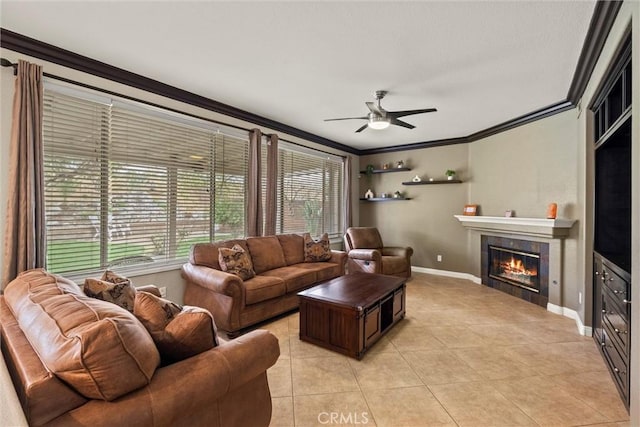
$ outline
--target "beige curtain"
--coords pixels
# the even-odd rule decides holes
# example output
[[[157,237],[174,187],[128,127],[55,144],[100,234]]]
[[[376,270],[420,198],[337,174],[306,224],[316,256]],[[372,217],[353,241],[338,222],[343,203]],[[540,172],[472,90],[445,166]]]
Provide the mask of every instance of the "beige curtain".
[[[247,221],[247,236],[261,236],[263,228],[262,200],[261,191],[261,146],[262,134],[259,129],[252,129],[249,133],[249,167],[248,180],[246,217]]]
[[[264,235],[276,235],[276,224],[277,214],[276,210],[277,184],[278,143],[279,139],[277,135],[273,134],[269,136],[267,154],[266,178],[265,213]]]
[[[343,186],[343,206],[344,204],[343,213],[343,223],[344,233],[352,224],[352,199],[351,195],[352,191],[352,162],[350,156],[346,156],[344,163]]]
[[[10,164],[9,173],[3,270],[1,284],[3,288],[21,272],[32,268],[45,267],[45,231],[43,163],[42,128],[43,96],[42,67],[20,60],[18,64],[13,105],[12,128],[10,146]]]

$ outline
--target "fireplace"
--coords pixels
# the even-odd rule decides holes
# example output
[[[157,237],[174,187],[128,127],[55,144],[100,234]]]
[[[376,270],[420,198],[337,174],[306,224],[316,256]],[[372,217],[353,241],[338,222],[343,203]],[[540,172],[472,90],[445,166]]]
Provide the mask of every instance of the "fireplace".
[[[489,245],[489,277],[498,280],[503,281],[514,286],[518,286],[536,293],[540,293],[539,279],[538,275],[540,255],[539,254],[520,251]]]
[[[508,237],[481,235],[482,284],[491,287],[546,308],[549,301],[549,244],[544,242],[516,239]]]

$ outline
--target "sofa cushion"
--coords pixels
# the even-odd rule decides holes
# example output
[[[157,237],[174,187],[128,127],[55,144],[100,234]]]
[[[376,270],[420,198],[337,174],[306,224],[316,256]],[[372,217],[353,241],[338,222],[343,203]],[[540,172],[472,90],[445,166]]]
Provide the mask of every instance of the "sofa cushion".
[[[318,241],[313,240],[308,232],[304,234],[304,262],[318,262],[327,261],[331,259],[330,241],[327,233],[324,233]]]
[[[218,249],[219,253],[219,261],[222,271],[237,275],[243,280],[247,280],[255,276],[255,274],[251,258],[248,252],[243,249],[240,245],[235,244],[231,249],[222,247]]]
[[[110,401],[148,384],[160,361],[159,354],[148,332],[133,314],[113,304],[85,296],[76,283],[39,269],[23,272],[5,288],[5,299],[10,310],[30,343],[48,369],[85,397]]]
[[[218,249],[221,247],[230,248],[237,244],[241,246],[244,250],[248,250],[245,240],[233,239],[235,240],[230,240],[211,243],[198,243],[193,245],[190,250],[190,257],[189,262],[194,265],[204,266],[216,269],[221,271],[221,267],[219,263],[219,253]]]
[[[120,281],[116,283],[102,279],[87,278],[85,280],[83,289],[85,294],[90,297],[109,302],[117,305],[131,312],[133,311],[134,301],[136,293],[136,289],[135,288],[128,279]]]
[[[347,235],[351,243],[352,247],[351,249],[378,249],[383,247],[382,239],[377,228],[371,227],[350,227],[347,231]]]
[[[296,268],[305,269],[316,272],[316,282],[320,282],[328,280],[340,276],[342,272],[341,265],[330,262],[319,262],[317,263],[304,263],[295,265]]]
[[[284,295],[286,291],[284,280],[278,277],[271,277],[262,275],[258,275],[244,282],[246,298],[245,303],[248,305],[274,298]]]
[[[265,237],[253,237],[247,238],[246,243],[250,253],[256,274],[261,274],[262,272],[285,266],[286,264],[283,250],[277,237],[275,236],[267,236]]]
[[[181,307],[170,301],[146,292],[138,292],[135,301],[134,314],[143,324],[149,332],[159,350],[164,364],[168,364],[188,358],[214,347],[218,344],[215,323],[210,313],[205,309],[187,306]]]
[[[304,269],[293,266],[287,266],[264,272],[262,276],[278,277],[284,280],[287,294],[288,293],[303,289],[316,282],[316,272],[311,269]]]
[[[300,263],[304,262],[304,239],[301,235],[295,234],[285,234],[283,235],[278,235],[277,237],[280,243],[284,253],[285,259],[287,265],[291,265]]]

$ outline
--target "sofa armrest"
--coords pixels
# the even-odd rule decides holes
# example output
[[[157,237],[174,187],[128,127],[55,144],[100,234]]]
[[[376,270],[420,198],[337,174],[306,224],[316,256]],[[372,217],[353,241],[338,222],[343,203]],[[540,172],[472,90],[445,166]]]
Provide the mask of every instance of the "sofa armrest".
[[[380,261],[381,257],[380,251],[376,249],[354,249],[348,252],[348,257],[354,259],[369,261]]]
[[[382,250],[382,255],[385,256],[395,256],[410,257],[413,253],[413,249],[410,247],[383,247]]]
[[[238,276],[208,267],[194,265],[190,263],[185,263],[182,268],[182,276],[187,280],[206,289],[235,298],[239,298],[242,302],[244,299],[243,292],[244,288],[242,279]]]
[[[329,260],[329,262],[337,264],[342,265],[346,264],[347,260],[348,257],[346,252],[344,251],[335,250],[331,250],[331,257]]]
[[[225,396],[261,375],[266,375],[266,370],[275,364],[280,352],[277,337],[265,330],[255,330],[235,340],[192,357],[157,370],[148,386],[110,402],[94,400],[53,420],[52,425],[69,426],[148,425],[160,426],[183,425],[205,425],[211,421],[216,409],[225,410],[225,406],[222,402]]]

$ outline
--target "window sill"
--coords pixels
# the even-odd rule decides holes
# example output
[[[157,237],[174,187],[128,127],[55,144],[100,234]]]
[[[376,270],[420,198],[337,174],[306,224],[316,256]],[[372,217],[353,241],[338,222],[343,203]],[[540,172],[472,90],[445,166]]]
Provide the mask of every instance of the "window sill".
[[[127,266],[108,268],[110,270],[115,272],[120,275],[132,278],[145,275],[177,270],[181,268],[184,263],[189,261],[187,257],[183,259],[164,262],[155,262],[141,265]],[[100,277],[105,269],[92,270],[75,273],[60,274],[63,276],[79,284],[83,284],[86,277]]]

